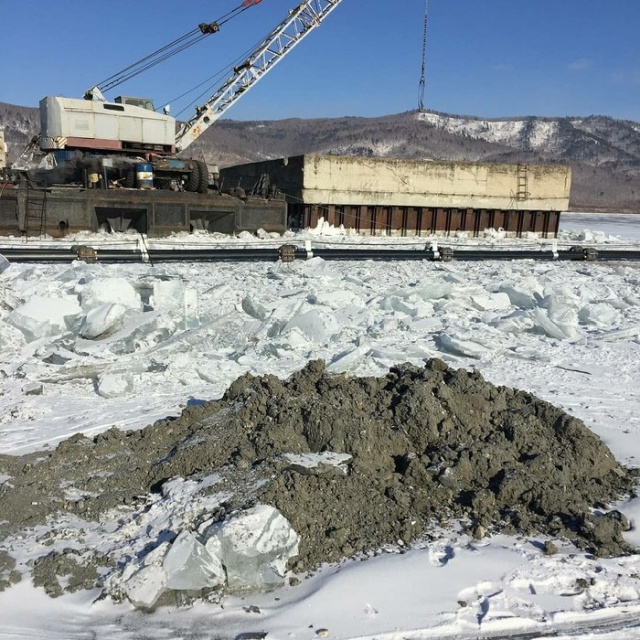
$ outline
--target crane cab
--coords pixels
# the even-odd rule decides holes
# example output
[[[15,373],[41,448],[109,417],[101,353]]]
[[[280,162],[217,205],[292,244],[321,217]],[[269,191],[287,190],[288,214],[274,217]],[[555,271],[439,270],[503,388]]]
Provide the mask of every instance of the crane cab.
[[[114,102],[118,104],[130,105],[142,108],[149,111],[155,111],[154,104],[152,100],[146,98],[127,96],[119,96],[114,99]]]

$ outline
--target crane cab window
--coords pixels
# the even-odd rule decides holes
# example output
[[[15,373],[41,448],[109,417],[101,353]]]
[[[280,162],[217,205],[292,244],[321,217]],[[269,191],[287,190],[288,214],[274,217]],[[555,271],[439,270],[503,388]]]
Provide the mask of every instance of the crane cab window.
[[[135,97],[123,96],[119,96],[115,98],[115,102],[121,104],[125,104],[140,107],[151,111],[155,111],[154,105],[152,100],[143,98]]]

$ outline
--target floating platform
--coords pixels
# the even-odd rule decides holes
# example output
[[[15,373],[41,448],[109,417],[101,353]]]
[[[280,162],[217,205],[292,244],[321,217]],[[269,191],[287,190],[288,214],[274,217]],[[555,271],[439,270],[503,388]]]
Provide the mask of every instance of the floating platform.
[[[40,236],[46,234],[56,237],[62,237],[71,232],[104,230],[114,232],[134,231],[152,236],[161,236],[173,232],[201,230],[231,234],[243,231],[256,232],[259,228],[269,232],[283,233],[287,227],[287,209],[284,199],[250,197],[240,198],[213,192],[203,194],[163,190],[119,189],[90,189],[75,187],[32,188],[25,185],[0,184],[0,235]]]
[[[572,172],[569,166],[451,162],[313,155],[302,155],[225,168],[220,171],[221,185],[256,190],[262,185],[284,194],[288,204],[289,225],[296,228],[315,227],[321,217],[330,224],[370,234],[408,235],[452,234],[463,231],[478,235],[487,228],[502,229],[511,235],[520,236],[532,231],[546,237],[557,235],[561,212],[568,209]]]

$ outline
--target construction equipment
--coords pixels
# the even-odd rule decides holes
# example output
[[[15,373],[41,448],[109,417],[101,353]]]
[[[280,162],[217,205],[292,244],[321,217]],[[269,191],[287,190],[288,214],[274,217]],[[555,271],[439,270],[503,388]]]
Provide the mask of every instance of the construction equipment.
[[[222,24],[258,3],[262,0],[245,0],[218,21],[200,24],[196,28],[88,90],[83,99],[45,97],[40,103],[41,131],[39,146],[47,155],[46,171],[35,177],[38,183],[55,184],[79,181],[88,188],[131,187],[154,188],[206,192],[210,182],[209,170],[205,162],[177,157],[175,153],[183,151],[203,133],[332,12],[344,0],[306,0],[288,13],[287,17],[260,42],[203,105],[195,108],[195,114],[176,128],[176,120],[166,112],[157,114],[150,99],[120,95],[112,102],[106,100],[103,93],[173,56],[219,30]]]

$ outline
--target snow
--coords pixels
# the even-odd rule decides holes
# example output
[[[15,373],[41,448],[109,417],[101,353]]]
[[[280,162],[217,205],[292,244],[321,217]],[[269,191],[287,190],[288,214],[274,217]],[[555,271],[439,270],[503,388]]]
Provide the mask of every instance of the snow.
[[[625,464],[637,466],[640,459],[640,390],[640,270],[635,263],[480,262],[476,263],[328,262],[317,258],[286,264],[28,265],[0,265],[0,454],[47,449],[76,432],[94,435],[111,427],[136,429],[179,412],[181,405],[220,397],[230,382],[247,371],[288,376],[312,358],[325,358],[331,371],[378,376],[393,364],[436,356],[457,367],[476,368],[490,381],[531,391],[584,420]],[[268,632],[268,638],[313,638],[324,628],[331,638],[430,638],[564,634],[576,638],[640,638],[640,556],[597,560],[567,546],[551,557],[541,554],[542,541],[532,537],[497,537],[480,543],[448,529],[434,542],[409,550],[401,546],[378,550],[372,557],[329,566],[269,593],[228,596],[220,604],[198,603],[189,608],[162,608],[149,615],[84,592],[51,600],[26,580],[0,594],[0,638],[202,638],[213,628],[217,637],[231,638],[247,632]],[[195,513],[224,503],[225,492],[198,494],[203,485],[216,488],[214,476],[199,484],[175,478],[136,520],[120,522],[116,514],[99,524],[70,519],[58,533],[58,545],[71,546],[80,534],[99,550],[116,549],[133,559],[122,583],[110,585],[113,593],[123,589],[131,600],[149,606],[167,586],[185,579],[180,567],[196,567],[203,581],[215,573],[189,529]],[[640,217],[564,213],[558,246],[584,245],[640,248]],[[219,245],[306,243],[347,246],[361,243],[425,245],[425,238],[361,238],[323,224],[311,232],[286,236],[214,238]],[[518,241],[488,231],[483,238],[439,239],[440,244],[540,247],[547,251],[552,244],[534,236]],[[15,542],[10,552],[22,563],[53,549],[36,529]],[[300,459],[285,453],[289,463],[309,468],[348,463],[327,451],[324,458]],[[185,531],[171,554],[168,541],[141,555],[146,543],[168,530]],[[212,240],[204,235],[167,238],[157,245],[178,247]],[[640,523],[640,498],[617,505],[633,522]],[[282,578],[284,566],[281,558],[270,577]],[[640,527],[635,527],[628,540],[640,545]],[[10,490],[10,478],[2,476],[0,490]],[[294,547],[285,527],[277,534]],[[111,243],[136,241],[111,236]]]
[[[526,137],[523,141],[531,149],[548,148],[550,142],[557,133],[558,123],[544,120],[510,119],[505,120],[495,119],[468,118],[457,116],[448,116],[435,113],[419,113],[417,118],[437,128],[448,132],[483,140],[494,143],[513,143],[514,139]]]

